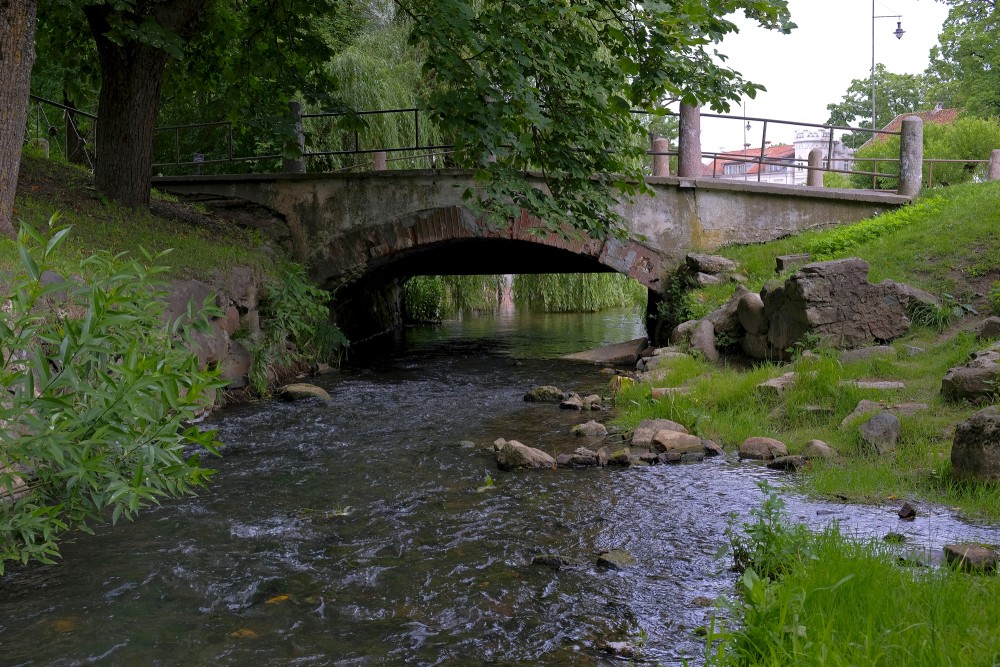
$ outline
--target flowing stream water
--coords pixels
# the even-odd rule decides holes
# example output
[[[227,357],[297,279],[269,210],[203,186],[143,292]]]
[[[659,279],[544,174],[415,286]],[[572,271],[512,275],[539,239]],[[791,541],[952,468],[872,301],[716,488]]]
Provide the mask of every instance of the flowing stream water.
[[[499,436],[555,452],[571,451],[582,442],[567,433],[571,426],[594,416],[522,401],[525,391],[545,383],[583,394],[602,391],[607,380],[592,367],[559,361],[557,355],[641,336],[641,319],[633,314],[559,315],[509,313],[402,331],[367,358],[352,358],[340,371],[314,380],[330,392],[333,401],[265,402],[222,410],[210,422],[226,445],[213,486],[199,497],[166,502],[130,522],[68,540],[58,565],[13,568],[0,582],[0,665],[611,665],[625,662],[596,649],[601,641],[626,640],[642,644],[642,664],[699,664],[705,645],[692,631],[716,611],[703,601],[732,594],[735,578],[726,559],[716,559],[731,511],[744,517],[759,501],[758,479],[787,480],[758,466],[718,459],[696,464],[618,469],[562,469],[500,473],[485,448]],[[787,492],[791,518],[819,527],[837,519],[846,531],[878,537],[891,530],[936,553],[950,539],[1000,541],[1000,531],[959,522],[945,510],[926,511],[913,523],[900,523],[893,508],[853,506],[808,500]],[[624,570],[606,570],[593,564],[599,551],[617,547],[630,551],[639,564]],[[579,558],[591,564],[559,571],[531,564],[532,556],[549,551]]]

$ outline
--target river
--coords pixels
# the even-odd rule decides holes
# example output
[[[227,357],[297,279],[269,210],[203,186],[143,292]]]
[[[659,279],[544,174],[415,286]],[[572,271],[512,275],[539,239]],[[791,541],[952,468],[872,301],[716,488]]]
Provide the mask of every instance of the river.
[[[557,355],[641,336],[641,319],[633,314],[547,315],[513,312],[403,331],[365,355],[356,353],[340,371],[314,380],[330,392],[332,402],[266,402],[223,409],[210,422],[226,445],[212,488],[195,498],[171,500],[126,523],[66,541],[59,564],[12,569],[0,582],[0,663],[7,665],[610,665],[624,662],[595,648],[602,641],[625,640],[642,645],[642,662],[670,665],[702,661],[704,642],[692,632],[714,611],[703,600],[732,594],[735,578],[726,559],[715,559],[731,512],[744,516],[761,498],[755,482],[764,477],[779,485],[785,477],[753,465],[716,459],[697,464],[619,469],[566,469],[499,473],[490,454],[479,450],[500,436],[559,453],[580,445],[567,431],[591,416],[521,400],[525,391],[544,383],[583,393],[600,392],[607,381],[591,367],[556,360]],[[902,524],[888,507],[858,507],[807,500],[788,492],[791,516],[818,527],[837,519],[848,532],[877,537],[891,530],[910,534],[912,542],[936,550],[951,538],[1000,542],[997,531],[963,524],[944,511],[925,511],[914,523]],[[606,570],[593,564],[599,551],[617,547],[627,549],[639,563],[625,570]],[[534,554],[554,551],[591,564],[559,571],[531,564]]]

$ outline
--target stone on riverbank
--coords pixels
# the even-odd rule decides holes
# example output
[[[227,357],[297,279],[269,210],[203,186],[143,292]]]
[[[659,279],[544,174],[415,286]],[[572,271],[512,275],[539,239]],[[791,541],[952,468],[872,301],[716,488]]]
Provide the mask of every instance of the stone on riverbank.
[[[563,356],[565,360],[586,362],[596,364],[630,366],[635,363],[648,344],[646,338],[639,338],[630,341]]]
[[[981,339],[990,339],[1000,337],[1000,317],[993,316],[986,319],[979,332],[978,337]]]
[[[879,412],[859,426],[859,433],[862,440],[873,448],[880,455],[884,455],[894,451],[902,433],[901,424],[898,418],[894,414],[887,412]]]
[[[808,464],[808,459],[802,455],[791,455],[778,457],[767,463],[766,468],[789,472],[794,472],[799,470]]]
[[[681,433],[688,433],[688,429],[681,424],[665,419],[648,419],[640,422],[636,427],[632,437],[631,446],[637,448],[650,448],[654,437],[658,431],[664,430],[675,431]]]
[[[552,468],[556,466],[556,460],[545,452],[525,445],[515,440],[506,441],[498,440],[499,445],[495,453],[497,465],[500,470],[508,471],[523,468]]]
[[[997,571],[998,563],[998,553],[992,549],[976,544],[948,544],[943,547],[946,561],[951,566],[962,571],[980,573],[991,573]]]
[[[961,366],[951,368],[942,380],[941,392],[945,397],[955,400],[966,400],[976,402],[988,402],[996,391],[997,385],[1000,380],[1000,343],[996,343],[990,347],[972,354],[969,362]]]
[[[953,479],[957,481],[970,480],[995,483],[1000,482],[1000,409],[996,406],[991,406],[977,412],[956,427],[951,456]]]
[[[705,448],[700,437],[672,430],[662,429],[654,434],[651,444],[651,449],[656,453],[676,452],[682,455],[697,454],[704,458]]]
[[[827,459],[833,459],[837,457],[837,453],[826,443],[820,440],[815,439],[808,442],[801,454],[808,459],[814,459],[818,458]]]
[[[749,437],[739,447],[739,458],[763,460],[772,460],[777,457],[788,456],[787,448],[784,443],[774,439],[765,437]]]

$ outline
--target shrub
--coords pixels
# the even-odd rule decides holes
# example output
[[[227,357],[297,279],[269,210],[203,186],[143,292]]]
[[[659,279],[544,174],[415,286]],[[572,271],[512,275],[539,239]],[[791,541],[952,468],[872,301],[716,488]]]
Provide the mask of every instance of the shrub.
[[[950,125],[924,124],[924,159],[988,160],[992,150],[1000,145],[1000,123],[997,119],[960,118]],[[952,185],[982,177],[985,171],[985,164],[967,163],[940,163],[925,167],[924,183],[930,176],[932,185]],[[899,160],[899,137],[889,136],[857,151],[856,157],[862,159]],[[898,176],[899,170],[898,161],[878,162],[878,172]],[[873,184],[872,176],[852,175],[853,186],[860,189],[871,189]],[[876,189],[896,189],[898,180],[894,177],[878,177]],[[860,160],[854,165],[857,170],[874,171],[872,161]]]
[[[345,336],[330,320],[329,304],[332,298],[330,293],[313,285],[301,265],[289,263],[282,268],[277,279],[270,279],[265,283],[264,296],[259,305],[262,331],[249,341],[248,348],[253,360],[248,377],[251,387],[261,395],[266,396],[275,380],[278,369],[329,361],[339,363],[343,351],[349,344]]]
[[[59,536],[69,529],[90,530],[87,525],[111,513],[111,521],[134,517],[139,509],[164,497],[190,494],[206,484],[213,471],[203,468],[198,454],[184,455],[187,447],[218,454],[214,431],[201,431],[192,424],[202,407],[213,400],[214,390],[222,386],[213,371],[199,371],[197,358],[184,345],[191,330],[208,324],[204,314],[191,305],[187,317],[164,323],[165,300],[156,277],[166,269],[161,266],[147,267],[125,256],[98,253],[80,262],[79,274],[89,276],[87,283],[48,281],[47,260],[66,237],[69,227],[58,231],[48,240],[26,225],[16,239],[21,267],[0,288],[0,341],[2,347],[0,419],[4,425],[0,437],[0,574],[7,560],[51,562],[58,554]],[[146,258],[158,262],[162,255]]]

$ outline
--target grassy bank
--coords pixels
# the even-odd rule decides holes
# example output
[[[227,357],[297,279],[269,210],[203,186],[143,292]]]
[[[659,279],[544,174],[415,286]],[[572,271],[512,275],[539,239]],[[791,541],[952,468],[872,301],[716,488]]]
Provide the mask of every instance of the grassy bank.
[[[710,665],[995,665],[1000,657],[1000,638],[994,630],[1000,626],[1000,608],[994,603],[1000,593],[1000,577],[961,573],[946,567],[932,569],[901,566],[894,548],[888,544],[852,541],[833,528],[816,535],[787,526],[778,499],[772,493],[755,514],[755,519],[733,537],[733,548],[743,575],[739,584],[740,596],[732,605],[741,618],[739,628],[732,633],[720,632],[709,640]]]
[[[945,401],[940,394],[941,379],[949,368],[964,362],[971,352],[987,345],[971,334],[986,313],[1000,308],[1000,182],[933,190],[910,207],[856,224],[822,232],[813,232],[761,245],[726,248],[719,252],[737,262],[750,290],[758,290],[773,277],[775,256],[809,251],[817,261],[855,256],[870,262],[872,283],[888,278],[922,288],[942,297],[945,307],[928,313],[905,337],[894,342],[894,355],[842,365],[835,351],[819,350],[819,358],[801,357],[790,364],[712,365],[698,359],[683,359],[673,365],[651,386],[686,386],[689,392],[654,401],[648,384],[630,387],[619,395],[622,425],[629,428],[645,418],[668,417],[732,450],[749,436],[769,436],[785,442],[792,454],[801,450],[811,438],[825,441],[841,455],[836,461],[817,462],[797,478],[807,493],[866,503],[895,502],[902,498],[930,501],[958,508],[968,516],[995,521],[1000,520],[1000,489],[976,484],[957,485],[950,481],[950,452],[954,426],[982,406]],[[901,416],[903,435],[894,453],[880,457],[870,452],[859,439],[857,425],[865,416],[843,423],[862,399],[894,403],[925,403],[928,409]],[[689,292],[683,300],[692,317],[702,316],[730,298],[735,285],[729,284]],[[796,385],[783,395],[761,393],[756,385],[790,371],[798,373]],[[853,380],[890,380],[904,382],[905,390],[857,389]],[[914,355],[912,346],[924,350]]]
[[[51,234],[48,223],[54,212],[59,214],[58,225],[74,227],[72,232],[51,260],[57,272],[70,271],[76,268],[80,260],[101,249],[115,254],[126,252],[141,260],[141,248],[153,254],[172,248],[166,260],[173,278],[205,277],[215,270],[235,265],[252,266],[265,273],[274,272],[274,262],[258,251],[264,241],[255,235],[186,204],[182,204],[155,192],[150,210],[134,210],[121,207],[104,199],[93,187],[91,174],[82,168],[25,154],[22,159],[15,208],[15,220],[27,223],[47,237]],[[16,247],[10,239],[0,240],[0,269],[8,270],[17,263]]]

